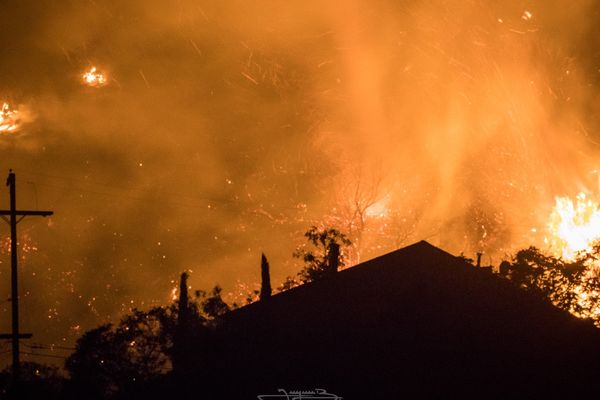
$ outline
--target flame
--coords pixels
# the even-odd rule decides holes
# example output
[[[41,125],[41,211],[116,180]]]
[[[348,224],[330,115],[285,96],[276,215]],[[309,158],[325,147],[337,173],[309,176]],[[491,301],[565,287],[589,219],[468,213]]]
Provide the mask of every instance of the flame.
[[[0,134],[7,134],[12,133],[18,130],[20,126],[20,122],[19,111],[11,109],[8,103],[4,102],[2,106],[0,113]]]
[[[598,203],[590,198],[585,193],[581,192],[576,196],[575,200],[565,197],[557,197],[548,224],[550,235],[546,240],[557,257],[561,257],[567,261],[571,261],[575,260],[578,253],[583,252],[591,252],[593,246],[600,238],[600,208]]]
[[[600,204],[584,192],[580,192],[574,200],[568,197],[556,197],[554,207],[550,215],[548,224],[549,236],[545,238],[546,243],[550,245],[550,252],[568,262],[573,262],[584,253],[594,253],[594,248],[600,241]],[[594,320],[596,325],[600,327],[600,304],[598,291],[589,285],[591,279],[596,279],[600,273],[600,260],[596,259],[586,260],[585,270],[580,279],[580,283],[570,290],[576,295],[576,300],[579,310],[572,306],[568,311],[580,318],[590,318]]]
[[[521,18],[526,21],[528,21],[532,19],[533,18],[533,14],[530,11],[526,10],[525,10],[522,15]]]
[[[388,205],[390,198],[387,196],[374,203],[366,209],[365,214],[370,217],[377,218],[386,218],[389,214],[389,210]]]
[[[99,71],[96,66],[92,66],[89,70],[82,75],[84,85],[97,88],[102,87],[108,84],[108,82],[105,74]]]

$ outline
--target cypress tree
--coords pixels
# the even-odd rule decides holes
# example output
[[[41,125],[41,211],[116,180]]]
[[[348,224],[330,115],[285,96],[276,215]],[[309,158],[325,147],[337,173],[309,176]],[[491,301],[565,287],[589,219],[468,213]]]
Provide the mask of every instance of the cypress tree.
[[[272,290],[270,281],[270,277],[269,264],[266,257],[263,252],[261,259],[261,273],[262,281],[260,295],[260,300],[263,301],[267,300],[272,294]]]

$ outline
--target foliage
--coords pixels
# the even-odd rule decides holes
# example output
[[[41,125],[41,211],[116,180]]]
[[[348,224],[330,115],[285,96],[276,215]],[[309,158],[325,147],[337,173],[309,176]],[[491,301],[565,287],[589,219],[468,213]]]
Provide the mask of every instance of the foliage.
[[[11,386],[12,380],[12,370],[11,366],[4,369],[0,374],[0,398],[5,399],[19,399],[32,398],[59,399],[66,379],[57,367],[33,362],[22,362],[20,366],[20,376],[21,386],[17,394]]]
[[[336,229],[330,228],[319,228],[312,226],[304,235],[313,248],[312,250],[308,250],[304,247],[298,248],[294,253],[294,257],[302,259],[305,265],[298,275],[302,283],[312,282],[321,278],[325,275],[328,264],[328,254],[332,245],[336,244],[341,247],[347,247],[351,245],[351,241],[342,233]],[[346,265],[342,251],[338,259],[338,264],[340,268]]]
[[[559,258],[543,254],[539,249],[532,247],[518,251],[506,271],[503,271],[510,280],[520,287],[534,292],[550,300],[553,304],[562,309],[570,312],[579,317],[593,319],[598,326],[600,322],[600,281],[598,277],[598,267],[594,264],[600,251],[600,247],[596,246],[592,252],[579,254],[575,260],[570,262]]]
[[[283,292],[289,290],[302,284],[297,278],[291,276],[287,276],[285,280],[277,289],[278,292]]]
[[[216,285],[209,294],[203,291],[196,291],[196,296],[199,302],[199,309],[207,319],[215,319],[225,314],[231,310],[231,307],[223,300],[221,295],[222,289],[220,286]]]
[[[65,365],[71,376],[71,384],[76,392],[82,392],[102,398],[109,398],[128,387],[145,383],[166,372],[171,369],[170,353],[172,349],[176,323],[177,308],[173,305],[169,307],[158,307],[146,312],[135,310],[129,315],[125,316],[118,324],[106,324],[86,332],[77,342],[76,350],[66,361]]]
[[[175,361],[185,357],[185,344],[194,337],[204,335],[214,324],[215,319],[229,311],[230,307],[223,300],[221,296],[222,289],[218,285],[210,292],[196,291],[196,301],[189,301],[185,331],[178,328],[178,302],[166,307],[157,307],[147,311],[134,310],[117,324],[106,324],[86,332],[77,342],[76,350],[66,361],[65,366],[71,377],[69,391],[82,398],[114,398],[121,394],[154,381],[171,370]],[[181,347],[175,345],[182,341]]]

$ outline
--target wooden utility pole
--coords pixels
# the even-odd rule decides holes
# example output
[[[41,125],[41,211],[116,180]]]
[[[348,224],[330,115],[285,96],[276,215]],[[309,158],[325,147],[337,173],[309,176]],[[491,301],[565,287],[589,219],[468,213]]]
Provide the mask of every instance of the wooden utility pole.
[[[53,214],[53,211],[42,211],[16,210],[16,178],[14,172],[10,170],[6,184],[9,188],[10,192],[10,210],[0,210],[0,217],[6,221],[11,226],[11,291],[12,313],[12,331],[11,335],[5,334],[0,335],[0,338],[8,338],[9,335],[12,340],[12,352],[13,362],[12,366],[13,376],[13,381],[18,383],[20,370],[19,349],[19,338],[28,338],[32,336],[31,334],[19,334],[18,277],[18,270],[17,265],[18,261],[17,248],[17,224],[27,216],[41,216],[45,217]]]

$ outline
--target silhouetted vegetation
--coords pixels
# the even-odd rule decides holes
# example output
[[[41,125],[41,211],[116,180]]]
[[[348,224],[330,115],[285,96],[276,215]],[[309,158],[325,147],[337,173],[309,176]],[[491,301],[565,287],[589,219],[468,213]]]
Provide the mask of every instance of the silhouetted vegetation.
[[[328,273],[328,270],[333,268],[336,270],[345,266],[345,259],[341,251],[337,251],[334,257],[335,261],[331,259],[331,252],[351,245],[351,241],[342,233],[336,229],[332,228],[319,228],[313,226],[304,234],[312,248],[308,249],[305,247],[298,248],[294,253],[294,257],[302,259],[305,265],[302,270],[298,273],[299,278],[302,283],[311,282],[320,279]]]
[[[221,294],[223,289],[217,285],[208,294],[203,291],[196,291],[197,300],[199,303],[200,310],[203,315],[209,320],[218,318],[226,313],[231,310],[232,307],[227,304],[222,298]]]
[[[86,332],[77,342],[76,350],[66,361],[65,366],[71,377],[71,391],[85,398],[110,398],[134,385],[144,384],[171,369],[170,355],[173,348],[173,339],[176,323],[176,306],[158,307],[146,312],[135,310],[124,318],[117,324],[106,324]]]
[[[75,352],[66,360],[65,366],[71,377],[68,389],[71,396],[89,399],[98,398],[115,398],[123,393],[134,392],[140,388],[159,379],[174,368],[175,362],[186,358],[187,344],[196,340],[209,336],[209,331],[214,328],[214,321],[230,310],[230,306],[225,303],[221,296],[222,289],[216,285],[210,292],[196,291],[196,298],[188,301],[184,329],[178,328],[180,303],[176,302],[166,307],[157,307],[147,311],[134,310],[117,324],[106,324],[86,332],[78,341]]]
[[[66,379],[64,375],[57,366],[50,366],[33,362],[21,362],[20,374],[21,384],[19,388],[18,394],[14,392],[12,385],[12,371],[10,366],[0,372],[0,399],[46,399],[50,400],[57,399],[61,399]]]
[[[501,265],[500,272],[518,286],[546,298],[554,305],[577,316],[585,318],[591,318],[595,321],[596,325],[600,325],[600,281],[598,275],[598,267],[592,264],[599,259],[600,251],[600,245],[596,245],[591,252],[581,252],[574,261],[567,261],[550,255],[546,255],[536,248],[532,247],[518,251],[510,263]]]
[[[271,297],[272,291],[270,280],[270,269],[269,264],[266,257],[264,253],[261,256],[261,281],[260,300],[265,301]]]

